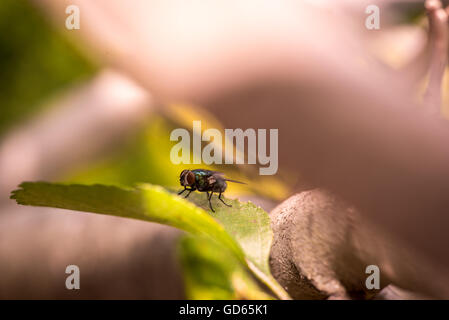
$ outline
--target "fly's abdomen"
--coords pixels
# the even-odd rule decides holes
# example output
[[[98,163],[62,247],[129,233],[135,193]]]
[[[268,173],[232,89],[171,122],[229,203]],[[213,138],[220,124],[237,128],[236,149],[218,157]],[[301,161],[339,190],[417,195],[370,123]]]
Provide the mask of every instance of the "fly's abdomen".
[[[226,181],[222,180],[217,180],[214,185],[212,190],[214,191],[212,192],[222,193],[226,190],[227,186],[227,185]]]

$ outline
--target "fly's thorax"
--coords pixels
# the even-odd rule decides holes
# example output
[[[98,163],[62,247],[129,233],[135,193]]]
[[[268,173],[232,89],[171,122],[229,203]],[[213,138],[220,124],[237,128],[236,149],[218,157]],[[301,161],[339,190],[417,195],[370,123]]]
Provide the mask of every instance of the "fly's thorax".
[[[206,190],[210,187],[209,182],[206,176],[200,173],[196,173],[195,176],[195,183],[199,190]]]

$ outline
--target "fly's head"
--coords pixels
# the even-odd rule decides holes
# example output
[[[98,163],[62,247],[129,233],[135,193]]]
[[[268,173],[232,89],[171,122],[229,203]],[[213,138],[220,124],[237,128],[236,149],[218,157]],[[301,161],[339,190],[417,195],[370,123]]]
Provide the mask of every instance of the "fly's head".
[[[180,175],[180,182],[181,186],[193,186],[195,183],[195,175],[192,171],[188,170],[183,170]]]

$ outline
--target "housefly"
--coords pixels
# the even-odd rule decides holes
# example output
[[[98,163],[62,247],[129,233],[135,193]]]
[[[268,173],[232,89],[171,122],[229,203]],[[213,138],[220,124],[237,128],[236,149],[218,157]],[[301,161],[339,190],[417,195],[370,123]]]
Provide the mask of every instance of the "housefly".
[[[211,200],[213,193],[219,193],[218,199],[224,204],[229,207],[233,206],[224,202],[222,198],[222,193],[226,190],[227,186],[227,181],[237,183],[245,184],[245,183],[238,181],[225,178],[223,173],[202,169],[197,169],[193,170],[183,170],[180,175],[180,184],[185,188],[178,193],[179,196],[186,191],[189,191],[185,197],[186,199],[192,191],[206,192],[207,194],[209,205],[212,211],[215,212],[211,204]]]

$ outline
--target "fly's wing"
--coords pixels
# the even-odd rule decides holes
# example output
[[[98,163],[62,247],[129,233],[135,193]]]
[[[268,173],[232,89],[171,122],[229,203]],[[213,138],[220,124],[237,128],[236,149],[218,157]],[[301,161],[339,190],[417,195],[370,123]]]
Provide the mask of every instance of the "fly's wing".
[[[237,183],[242,184],[247,184],[247,183],[235,180],[225,178],[226,181]]]
[[[207,171],[211,174],[210,175],[208,178],[209,183],[212,184],[213,184],[218,181],[223,181],[225,180],[224,175],[223,173],[214,171],[209,171],[209,170]]]
[[[246,183],[239,181],[226,178],[225,179],[224,173],[214,171],[210,171],[214,174],[211,176],[216,176],[220,178],[230,182],[242,184],[246,184]]]
[[[212,184],[216,182],[218,180],[223,180],[235,183],[243,184],[247,184],[246,183],[239,181],[225,178],[225,174],[221,172],[208,170],[202,169],[197,169],[192,171],[196,171],[200,172],[205,175],[210,184]]]

